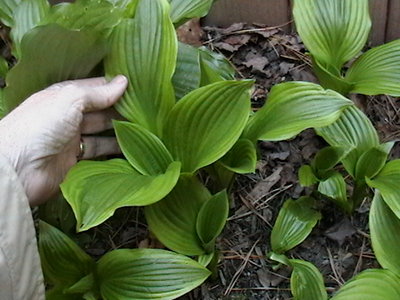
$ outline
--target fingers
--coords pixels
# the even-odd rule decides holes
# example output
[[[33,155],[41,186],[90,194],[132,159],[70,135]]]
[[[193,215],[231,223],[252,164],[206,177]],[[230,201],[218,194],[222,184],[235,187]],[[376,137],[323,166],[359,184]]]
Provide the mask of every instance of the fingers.
[[[119,75],[111,81],[107,83],[98,85],[99,86],[87,87],[89,86],[84,87],[84,112],[89,112],[101,110],[105,109],[111,106],[116,103],[123,94],[127,88],[128,82],[125,76]]]
[[[103,85],[107,84],[107,80],[103,77],[98,77],[94,78],[81,79],[73,80],[69,80],[53,84],[46,89],[51,90],[58,89],[69,86],[86,87],[94,87]]]
[[[92,159],[100,156],[120,154],[121,151],[115,138],[111,137],[82,137],[84,147],[84,151],[83,155],[80,159]]]
[[[118,113],[118,112],[111,108],[112,109],[107,109],[102,111],[92,112],[84,114],[81,129],[82,134],[92,134],[101,132],[112,128],[112,119],[116,119],[119,120],[123,118]]]

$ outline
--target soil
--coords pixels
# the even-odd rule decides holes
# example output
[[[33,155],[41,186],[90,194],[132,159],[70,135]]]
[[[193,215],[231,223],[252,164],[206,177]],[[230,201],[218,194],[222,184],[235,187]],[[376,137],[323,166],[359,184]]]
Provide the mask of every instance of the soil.
[[[218,248],[221,253],[217,273],[202,286],[181,298],[182,300],[197,299],[209,300],[224,299],[275,299],[291,299],[289,278],[291,272],[286,268],[274,269],[274,263],[266,258],[266,253],[270,251],[269,236],[279,210],[285,200],[290,198],[295,199],[310,192],[299,185],[297,177],[297,171],[301,165],[309,163],[315,153],[326,144],[310,129],[291,140],[276,143],[266,142],[259,142],[260,157],[256,173],[238,176],[231,193],[231,213],[225,229],[218,242]],[[225,55],[236,69],[239,78],[253,78],[256,82],[252,98],[254,110],[262,106],[272,86],[283,81],[302,80],[316,82],[305,49],[297,35],[284,33],[279,27],[270,28],[257,24],[251,26],[239,23],[227,28],[204,28],[203,45],[208,47]],[[369,241],[368,220],[369,202],[367,199],[351,218],[343,214],[330,202],[319,203],[323,217],[307,240],[287,254],[291,257],[307,260],[315,264],[322,273],[329,293],[334,292],[345,282],[363,269],[378,267]],[[150,234],[140,208],[118,209],[115,216],[100,226],[77,236],[78,243],[85,246],[85,250],[94,257],[98,257],[115,248],[162,247]],[[357,102],[368,115],[380,133],[382,141],[395,140],[400,137],[399,103],[393,98],[385,96],[356,97]],[[11,61],[6,32],[0,29],[0,54]],[[393,157],[400,157],[400,147],[395,147],[392,153]],[[195,36],[201,36],[196,26]],[[195,37],[193,43],[199,44]]]

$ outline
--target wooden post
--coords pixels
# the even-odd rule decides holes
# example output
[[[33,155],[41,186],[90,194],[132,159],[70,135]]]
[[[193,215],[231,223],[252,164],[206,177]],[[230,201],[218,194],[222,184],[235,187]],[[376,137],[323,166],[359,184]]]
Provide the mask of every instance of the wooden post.
[[[370,36],[370,41],[373,46],[378,45],[385,43],[386,27],[388,19],[388,15],[389,1],[391,0],[370,0],[370,11],[372,22],[372,30]],[[400,0],[394,0],[399,2]]]
[[[387,42],[400,38],[400,0],[389,0],[388,18],[386,34],[386,42]]]
[[[219,0],[214,5],[211,11],[204,21],[204,25],[223,26],[228,26],[234,23],[241,22],[266,24],[268,26],[279,26],[288,23],[289,19],[289,0]],[[285,26],[285,29],[289,29],[290,26]]]

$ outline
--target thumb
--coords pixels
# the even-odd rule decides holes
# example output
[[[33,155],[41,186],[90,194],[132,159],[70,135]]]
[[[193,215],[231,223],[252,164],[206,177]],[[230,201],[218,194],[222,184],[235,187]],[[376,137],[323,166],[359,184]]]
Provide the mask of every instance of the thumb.
[[[89,112],[93,111],[102,110],[112,106],[118,101],[125,91],[128,85],[128,81],[126,77],[122,75],[118,75],[111,81],[107,83],[100,85],[91,87],[89,86],[84,88],[84,112]]]

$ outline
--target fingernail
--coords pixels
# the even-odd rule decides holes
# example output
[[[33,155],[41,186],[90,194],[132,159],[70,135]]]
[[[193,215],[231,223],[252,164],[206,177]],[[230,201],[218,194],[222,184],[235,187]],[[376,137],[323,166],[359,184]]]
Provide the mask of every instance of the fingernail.
[[[124,75],[119,75],[115,77],[113,81],[117,84],[126,84],[128,80],[127,79]]]

